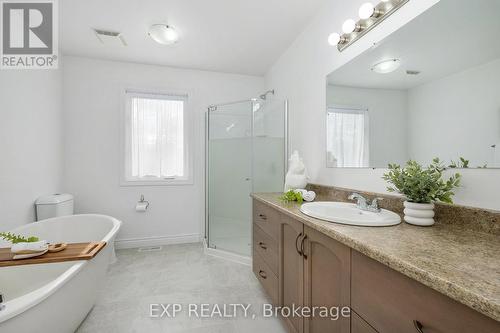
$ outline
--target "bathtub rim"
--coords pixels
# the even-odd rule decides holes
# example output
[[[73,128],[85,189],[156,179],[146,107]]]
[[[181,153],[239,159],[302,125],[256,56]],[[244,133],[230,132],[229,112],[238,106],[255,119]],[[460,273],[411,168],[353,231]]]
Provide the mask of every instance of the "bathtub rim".
[[[26,311],[40,303],[52,295],[61,288],[86,266],[90,260],[81,260],[77,261],[74,261],[74,264],[64,271],[53,280],[46,284],[26,294],[9,301],[4,302],[5,308],[0,311],[0,324]],[[113,222],[113,226],[109,232],[99,241],[105,241],[107,246],[113,246],[110,242],[116,235],[121,226],[122,222],[115,218],[107,215],[97,214],[77,214],[73,215],[52,218],[39,221],[32,223],[49,223],[65,217],[94,217],[105,218]],[[14,229],[18,232],[28,228],[30,224],[27,224]],[[41,264],[44,265],[51,265],[54,263]]]

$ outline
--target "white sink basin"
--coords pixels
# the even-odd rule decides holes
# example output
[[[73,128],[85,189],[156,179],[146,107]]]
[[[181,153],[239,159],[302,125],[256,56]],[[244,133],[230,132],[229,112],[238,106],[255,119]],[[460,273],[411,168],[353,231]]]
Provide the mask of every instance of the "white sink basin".
[[[360,226],[390,226],[400,224],[401,220],[400,216],[394,212],[383,209],[379,213],[360,210],[354,203],[334,202],[312,202],[303,204],[300,209],[302,213],[312,217],[336,223]]]

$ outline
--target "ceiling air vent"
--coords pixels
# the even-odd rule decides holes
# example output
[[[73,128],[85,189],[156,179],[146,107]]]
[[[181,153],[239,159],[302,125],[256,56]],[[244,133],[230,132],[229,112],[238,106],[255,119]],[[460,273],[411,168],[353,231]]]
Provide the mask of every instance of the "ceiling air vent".
[[[127,46],[127,44],[122,34],[118,32],[108,31],[97,29],[93,29],[95,33],[96,36],[102,44],[112,46]]]

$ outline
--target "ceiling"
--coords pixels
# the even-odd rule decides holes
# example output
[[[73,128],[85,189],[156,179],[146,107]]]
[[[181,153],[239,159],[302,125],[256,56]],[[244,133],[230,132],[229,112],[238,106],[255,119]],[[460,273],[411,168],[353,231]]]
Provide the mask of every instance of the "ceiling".
[[[255,75],[263,75],[301,32],[326,0],[143,0],[65,0],[60,2],[61,20],[61,48],[63,54],[176,67]],[[147,36],[148,27],[156,23],[165,23],[173,26],[180,32],[180,40],[176,45],[166,46],[157,44]],[[114,31],[123,33],[128,46],[124,47],[102,45],[94,34],[92,28]]]
[[[328,84],[368,88],[401,89],[408,89],[500,58],[500,43],[498,37],[500,33],[500,0],[441,0],[440,2],[388,37],[379,44],[329,75]],[[378,74],[371,71],[371,67],[376,63],[391,58],[401,58],[401,66],[397,71],[387,74]],[[422,72],[416,76],[410,76],[406,74],[406,70],[416,70]]]

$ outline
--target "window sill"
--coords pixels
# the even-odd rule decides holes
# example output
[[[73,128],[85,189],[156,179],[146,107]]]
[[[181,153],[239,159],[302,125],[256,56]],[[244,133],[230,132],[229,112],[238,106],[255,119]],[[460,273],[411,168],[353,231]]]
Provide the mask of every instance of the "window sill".
[[[173,179],[169,180],[153,180],[149,181],[145,180],[121,180],[120,183],[120,187],[146,186],[176,186],[193,185],[194,183],[192,179]]]

